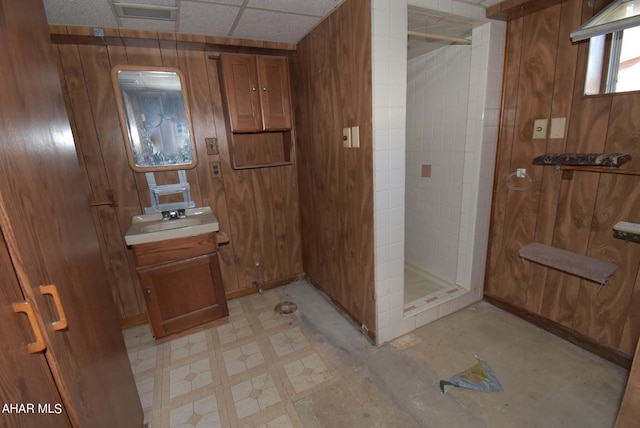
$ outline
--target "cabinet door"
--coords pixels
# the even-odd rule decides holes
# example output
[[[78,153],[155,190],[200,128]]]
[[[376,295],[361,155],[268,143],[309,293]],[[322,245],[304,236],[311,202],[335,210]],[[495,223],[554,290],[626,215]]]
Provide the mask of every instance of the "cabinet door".
[[[25,314],[15,313],[11,304],[24,301],[2,234],[0,233],[0,325],[2,325],[2,352],[0,352],[0,409],[0,427],[70,427],[70,423],[66,414],[61,406],[62,401],[50,372],[43,352],[31,354],[27,351],[27,344],[36,339]],[[35,408],[19,407],[14,410],[9,406],[25,406],[30,402]],[[53,412],[44,414],[42,405]],[[57,409],[63,410],[56,415]]]
[[[256,57],[258,77],[260,85],[259,91],[262,110],[262,114],[263,126],[265,130],[274,131],[291,129],[291,108],[289,82],[288,61],[286,57],[279,57],[260,56]]]
[[[219,267],[217,254],[211,254],[180,261],[137,270],[139,278],[146,299],[148,311],[155,337],[158,338],[228,316],[228,311]]]
[[[263,130],[260,101],[258,94],[258,80],[255,56],[249,55],[221,55],[220,60],[222,68],[222,76],[225,90],[223,92],[226,97],[229,118],[232,132],[258,132]]]

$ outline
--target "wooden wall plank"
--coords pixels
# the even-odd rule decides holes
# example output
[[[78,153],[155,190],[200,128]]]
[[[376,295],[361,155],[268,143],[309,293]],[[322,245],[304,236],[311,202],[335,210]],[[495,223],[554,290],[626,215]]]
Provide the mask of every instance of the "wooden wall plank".
[[[260,281],[271,281],[281,277],[279,263],[277,241],[275,229],[275,219],[273,207],[273,188],[271,180],[271,176],[268,169],[262,168],[251,170],[252,185],[256,209],[256,218],[258,226],[262,258],[261,256]]]
[[[292,74],[296,127],[298,135],[297,151],[301,214],[301,225],[304,237],[302,250],[305,270],[313,282],[323,290],[357,320],[375,334],[375,310],[373,272],[373,191],[371,116],[371,79],[370,2],[348,0],[298,44],[298,49],[292,57]],[[344,149],[341,143],[342,127],[360,125],[361,149]]]
[[[553,246],[586,255],[598,182],[600,178],[598,174],[575,174],[573,180],[564,180],[561,185],[560,195],[556,218]],[[607,124],[611,102],[610,98],[579,98],[574,100],[574,107],[568,133],[567,151],[574,153],[595,153],[604,151]],[[581,281],[577,277],[555,271],[549,271],[541,311],[542,315],[566,326],[572,327],[577,296]]]
[[[509,172],[513,172],[520,167],[526,167],[532,181],[532,186],[524,191],[509,191],[507,197],[506,214],[504,226],[504,252],[502,256],[502,264],[506,261],[497,277],[497,281],[504,284],[501,288],[504,299],[519,306],[525,306],[530,264],[522,264],[518,253],[521,248],[534,240],[542,172],[540,168],[530,168],[532,159],[544,151],[545,140],[532,140],[534,119],[550,118],[551,100],[553,90],[559,28],[560,5],[537,13],[524,17],[523,28],[523,45],[530,47],[522,51],[515,132]],[[510,178],[512,182],[518,179]]]
[[[225,188],[229,222],[229,229],[232,242],[233,257],[236,265],[237,282],[234,288],[224,288],[229,292],[250,288],[253,282],[258,280],[256,271],[255,262],[261,260],[259,234],[257,225],[250,170],[232,170],[229,149],[229,134],[222,115],[223,105],[218,73],[218,60],[209,60],[207,66],[209,77],[209,88],[214,111],[219,112],[214,118],[217,129],[221,130],[218,134],[218,138],[223,179]]]
[[[583,96],[584,74],[587,62],[588,43],[569,43],[568,32],[606,4],[606,0],[596,2],[595,7],[589,7],[586,0],[564,0],[562,4],[509,22],[501,128],[499,136],[485,293],[512,307],[540,317],[558,330],[568,332],[589,341],[589,346],[631,355],[640,335],[640,316],[632,309],[640,303],[640,246],[613,238],[611,228],[616,222],[628,218],[640,221],[640,189],[638,177],[575,171],[572,180],[562,180],[552,167],[531,166],[535,192],[528,195],[536,199],[535,186],[542,179],[536,204],[520,201],[502,186],[504,176],[525,161],[527,156],[551,152],[587,153],[628,152],[635,158],[622,168],[639,169],[640,160],[636,151],[640,144],[637,118],[640,114],[640,92]],[[603,287],[555,270],[518,260],[517,251],[532,229],[528,225],[535,225],[534,240],[578,253],[615,262],[619,267],[618,273]],[[567,117],[568,128],[565,139],[527,142],[524,137],[530,130],[533,118],[543,118],[546,110],[550,117]],[[543,29],[559,21],[559,37],[555,40],[526,26]],[[527,279],[526,301],[513,284]],[[554,75],[549,87],[548,75],[541,77],[528,71],[549,67],[545,73]],[[531,54],[537,50],[551,52],[557,50],[553,55]]]
[[[583,284],[579,291],[576,311],[573,328],[611,347],[618,347],[624,328],[634,287],[634,283],[640,262],[640,245],[612,238],[612,227],[619,221],[628,221],[640,224],[640,188],[637,177],[617,175],[603,174],[600,179],[589,242],[588,255],[599,259],[615,261],[620,267],[612,279],[601,289],[594,284]],[[624,95],[613,98],[605,148],[605,152],[633,152],[640,144],[640,126],[637,119],[640,115],[640,106],[637,95]],[[634,159],[629,163],[628,168],[638,168],[640,159]]]
[[[573,93],[570,89],[574,87],[578,48],[570,42],[570,33],[581,24],[582,0],[565,1],[561,6],[557,58],[555,68],[554,84],[550,119],[565,117],[568,124],[571,119],[571,109],[573,98]],[[553,168],[533,167],[542,169],[542,178],[537,222],[534,241],[551,245],[555,226],[556,207],[558,203],[561,180],[561,174],[556,173]],[[531,267],[525,308],[538,314],[542,306],[548,268],[535,264]],[[564,138],[547,140],[545,153],[564,153],[566,146],[566,131]]]
[[[508,194],[505,181],[510,172],[510,163],[515,135],[517,109],[523,37],[524,20],[520,18],[509,22],[507,29],[507,38],[501,112],[501,121],[499,135],[500,143],[497,148],[490,231],[490,238],[487,261],[487,269],[485,285],[485,293],[497,297],[504,298],[503,291],[500,284],[496,279],[502,269],[504,254],[504,224],[507,215],[506,210]]]

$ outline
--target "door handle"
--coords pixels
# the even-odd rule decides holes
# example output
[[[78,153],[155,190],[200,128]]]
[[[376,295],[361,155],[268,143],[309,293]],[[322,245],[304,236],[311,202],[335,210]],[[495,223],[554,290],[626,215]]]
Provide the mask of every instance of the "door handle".
[[[46,347],[42,333],[36,319],[35,314],[32,307],[30,303],[25,301],[26,302],[13,303],[13,309],[15,313],[21,312],[25,313],[27,316],[30,324],[35,336],[36,341],[28,344],[27,347],[29,353],[36,353],[44,350]]]
[[[68,322],[58,292],[56,285],[45,285],[39,287],[40,294],[45,295],[47,294],[52,296],[56,309],[58,313],[59,320],[51,323],[53,330],[58,331],[67,328]]]

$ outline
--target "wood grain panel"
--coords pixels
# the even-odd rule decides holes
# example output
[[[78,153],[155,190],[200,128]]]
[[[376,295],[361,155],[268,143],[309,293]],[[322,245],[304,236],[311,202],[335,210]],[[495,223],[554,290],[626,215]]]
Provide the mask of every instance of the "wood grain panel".
[[[91,28],[65,27],[51,30],[78,36],[74,39],[54,39],[63,44],[56,45],[61,64],[61,81],[74,83],[64,90],[70,100],[70,117],[77,123],[81,144],[78,151],[89,180],[96,189],[114,189],[118,204],[117,208],[102,207],[94,209],[97,226],[102,237],[105,265],[114,273],[113,290],[114,300],[121,305],[121,317],[134,319],[144,312],[144,304],[136,276],[133,255],[124,243],[123,237],[130,225],[131,217],[142,212],[150,203],[146,177],[129,170],[118,123],[109,72],[116,64],[161,65],[179,68],[185,75],[199,162],[197,167],[187,172],[193,200],[199,205],[210,205],[218,217],[221,231],[229,236],[230,243],[219,248],[220,269],[227,292],[251,292],[257,276],[255,262],[259,261],[270,284],[299,276],[302,272],[301,244],[296,172],[294,165],[269,168],[257,173],[255,181],[251,171],[234,171],[231,167],[216,61],[207,59],[215,47],[203,36],[190,37],[167,33],[110,31],[106,45],[86,44]],[[279,140],[278,150],[286,149],[287,160],[294,162],[294,130],[286,133],[287,144]],[[207,154],[204,138],[218,138],[219,154]],[[178,181],[176,172],[155,174],[158,184]],[[213,164],[220,164],[221,176],[213,177],[211,170]],[[237,49],[246,53],[247,42],[239,40]],[[267,217],[256,217],[258,208],[267,213]],[[253,54],[271,54],[251,47]],[[273,47],[273,43],[260,43],[259,46]]]
[[[582,0],[572,0],[561,4],[560,26],[551,110],[551,118],[566,118],[568,124],[571,119],[571,109],[573,98],[573,93],[570,89],[574,87],[578,48],[570,42],[570,32],[579,26],[581,21]],[[556,209],[560,193],[561,175],[551,168],[537,167],[542,169],[542,179],[537,222],[534,241],[551,245],[554,233]],[[542,305],[548,268],[534,264],[531,267],[525,308],[537,314],[540,310]],[[560,139],[548,139],[545,153],[564,153],[566,146],[566,131],[565,137]]]
[[[260,281],[271,281],[281,277],[279,262],[277,240],[275,229],[275,219],[273,205],[273,189],[270,173],[268,169],[261,168],[252,170],[251,174],[256,211],[256,216],[260,238],[261,254],[261,258]]]
[[[107,200],[107,191],[110,187],[97,134],[79,52],[77,47],[73,45],[63,45],[58,48],[66,84],[65,88],[68,95],[70,104],[68,111],[73,120],[76,143],[82,154],[82,163],[87,172],[91,187],[90,198],[95,201]],[[126,255],[122,248],[123,244],[115,211],[112,207],[97,207],[92,210],[97,218],[103,257],[105,261],[116,305],[119,308],[121,319],[144,312],[144,308],[140,305],[135,292],[136,281],[131,272]]]
[[[216,128],[226,131],[218,133],[218,138],[228,212],[230,234],[233,238],[232,246],[238,281],[236,285],[237,289],[250,288],[253,281],[257,281],[255,262],[261,260],[259,235],[256,218],[251,177],[251,172],[247,170],[234,171],[231,166],[229,147],[230,130],[228,130],[221,115],[215,115]],[[223,108],[217,60],[211,60],[206,64],[209,76],[211,100],[215,111],[222,112]],[[226,288],[227,292],[235,290],[231,288]]]
[[[499,135],[499,144],[497,148],[490,231],[490,237],[487,261],[487,270],[485,284],[485,294],[502,298],[502,284],[496,279],[503,267],[504,247],[504,224],[506,217],[506,210],[508,193],[506,189],[505,181],[510,172],[510,162],[515,134],[518,93],[522,49],[524,20],[520,18],[509,22],[507,29],[507,39],[501,113],[501,121]]]
[[[588,339],[578,344],[591,350],[594,344],[630,357],[634,350],[640,333],[640,316],[632,309],[640,303],[640,257],[638,245],[613,238],[611,228],[616,222],[628,218],[638,221],[640,198],[638,177],[575,171],[572,180],[562,180],[552,167],[532,167],[534,183],[542,178],[539,201],[535,204],[517,203],[501,183],[505,175],[527,159],[522,154],[531,152],[530,147],[537,146],[536,155],[546,152],[594,153],[603,152],[628,152],[635,158],[624,168],[639,169],[636,150],[640,142],[638,124],[640,93],[583,96],[588,43],[571,44],[568,40],[568,32],[606,5],[607,0],[598,1],[590,8],[585,0],[565,0],[562,4],[509,22],[501,128],[499,137],[485,293],[513,307],[539,317],[557,330]],[[534,240],[593,257],[612,261],[619,266],[619,272],[602,288],[597,284],[510,257],[531,229],[526,224],[535,225]],[[533,105],[548,109],[551,117],[568,117],[566,139],[549,140],[541,147],[537,141],[523,141],[524,130],[530,133]],[[554,21],[559,21],[559,37],[518,37],[536,32],[529,26],[544,28]],[[548,79],[524,71],[535,70],[539,62],[546,64],[553,75],[552,86],[538,84]],[[517,278],[528,279],[526,302],[522,301],[512,282]],[[529,55],[536,50],[556,51],[554,55]],[[511,217],[526,219],[521,222]]]
[[[598,182],[601,177],[597,174],[576,174],[573,180],[562,182],[559,200],[563,202],[558,205],[553,242],[553,246],[586,255]],[[574,101],[574,107],[568,133],[567,152],[594,153],[603,152],[611,101],[610,98],[579,98]],[[556,271],[549,271],[543,299],[542,315],[567,326],[572,327],[577,296],[581,281],[579,278]]]
[[[373,290],[373,202],[372,166],[370,6],[370,1],[347,1],[299,43],[297,52],[292,58],[292,78],[294,89],[295,120],[299,143],[297,149],[304,265],[307,276],[375,336],[375,312]],[[345,150],[341,143],[342,127],[359,125],[361,132],[361,149]]]
[[[556,6],[523,18],[523,45],[531,48],[524,49],[522,53],[516,117],[516,126],[509,170],[513,172],[516,168],[530,165],[533,158],[544,151],[545,140],[532,140],[533,123],[536,118],[549,118],[553,89],[559,25],[560,6]],[[532,179],[532,185],[527,191],[509,191],[505,213],[503,266],[496,280],[501,284],[502,298],[516,305],[524,306],[526,300],[530,263],[522,265],[518,252],[524,246],[533,241],[537,222],[536,214],[538,206],[542,173],[540,168],[531,168],[527,170]]]
[[[119,283],[119,288],[126,287],[136,296],[139,313],[144,312],[144,302],[137,283],[134,260],[131,252],[126,250],[126,245],[123,238],[124,233],[130,226],[132,216],[142,212],[139,197],[135,187],[134,174],[129,167],[124,148],[123,138],[119,128],[119,124],[112,87],[110,73],[112,62],[121,63],[127,58],[123,47],[83,46],[78,46],[85,77],[86,90],[91,104],[91,109],[108,180],[118,199],[118,205],[115,209],[117,219],[105,217],[104,222],[110,226],[103,228],[105,235],[107,229],[112,241],[110,246],[115,254],[119,254],[119,268],[128,267],[132,283]],[[116,221],[119,229],[114,229]]]
[[[619,221],[628,221],[640,224],[640,188],[637,177],[607,174],[602,174],[599,184],[587,255],[601,259],[615,261],[619,268],[612,280],[600,289],[593,284],[583,284],[579,292],[573,328],[609,346],[618,347],[625,324],[634,287],[634,283],[640,263],[640,245],[612,238],[612,226]],[[637,95],[624,95],[613,98],[607,135],[606,152],[633,152],[640,144],[640,125],[637,119],[640,115],[640,106]],[[627,167],[634,168],[640,165],[640,159],[633,159]]]

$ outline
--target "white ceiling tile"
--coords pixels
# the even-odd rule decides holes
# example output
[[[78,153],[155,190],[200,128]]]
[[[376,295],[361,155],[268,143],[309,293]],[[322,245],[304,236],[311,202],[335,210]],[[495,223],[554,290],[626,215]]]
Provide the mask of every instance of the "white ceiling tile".
[[[124,18],[120,18],[123,26],[126,28],[154,31],[169,32],[175,32],[176,28],[176,24],[174,21],[160,20],[156,20],[133,18],[126,18],[122,17]]]
[[[162,6],[171,7],[175,7],[176,0],[113,0],[114,3],[125,3],[129,4],[148,5]]]
[[[190,34],[203,34],[215,36],[228,36],[237,15],[240,9],[238,7],[207,3],[188,1],[183,0],[180,4],[179,23],[179,32]]]
[[[311,1],[289,0],[250,0],[246,7],[268,10],[280,11],[299,14],[304,14],[318,16],[320,17],[328,15],[332,10],[340,5],[345,0],[317,0]]]
[[[118,23],[114,15],[108,0],[44,0],[44,6],[49,24],[76,25],[98,27],[117,27]]]
[[[196,0],[194,1],[198,1],[202,3],[216,4],[229,5],[242,6],[245,0]]]
[[[276,12],[264,11],[246,8],[242,14],[232,36],[242,38],[296,43],[320,21],[320,18]]]

